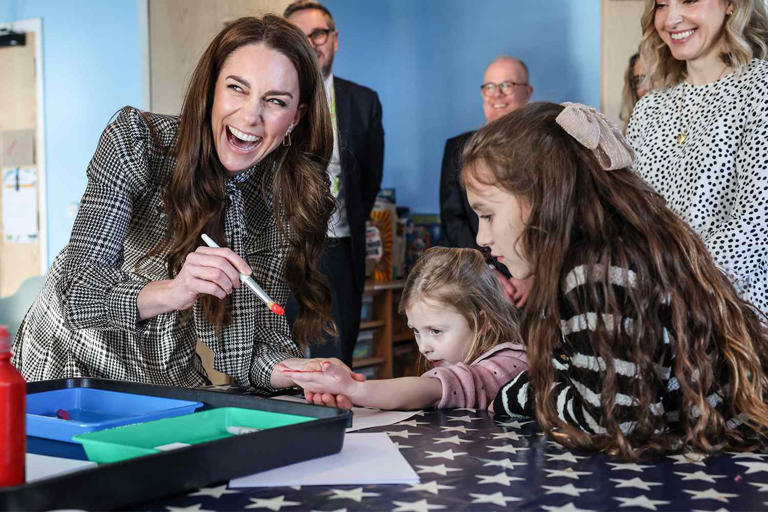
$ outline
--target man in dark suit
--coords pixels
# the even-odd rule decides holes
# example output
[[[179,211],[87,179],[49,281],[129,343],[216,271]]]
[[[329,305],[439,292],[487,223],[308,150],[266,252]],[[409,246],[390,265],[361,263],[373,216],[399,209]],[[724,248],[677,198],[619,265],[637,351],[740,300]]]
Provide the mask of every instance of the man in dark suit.
[[[334,151],[328,170],[331,181],[331,191],[337,200],[337,210],[329,222],[327,243],[320,261],[320,268],[327,278],[333,295],[332,314],[339,336],[311,348],[311,357],[337,357],[350,365],[359,329],[361,304],[364,284],[365,250],[365,224],[373,207],[382,180],[384,140],[381,105],[376,92],[368,88],[334,76],[332,70],[334,56],[338,48],[338,32],[331,14],[324,5],[312,1],[300,0],[289,5],[283,15],[303,31],[315,51],[325,81],[326,93],[334,128]]]
[[[461,169],[461,156],[464,146],[475,131],[470,131],[447,140],[443,156],[440,185],[440,211],[442,234],[445,245],[453,247],[467,247],[480,249],[475,240],[478,229],[478,218],[468,203],[466,193],[459,181],[459,173]],[[488,123],[526,104],[530,99],[533,89],[529,82],[527,66],[519,59],[504,55],[493,60],[486,69],[481,87],[484,115]],[[514,289],[513,293],[507,288],[516,303],[520,302],[523,290],[526,284],[512,279],[510,283]]]

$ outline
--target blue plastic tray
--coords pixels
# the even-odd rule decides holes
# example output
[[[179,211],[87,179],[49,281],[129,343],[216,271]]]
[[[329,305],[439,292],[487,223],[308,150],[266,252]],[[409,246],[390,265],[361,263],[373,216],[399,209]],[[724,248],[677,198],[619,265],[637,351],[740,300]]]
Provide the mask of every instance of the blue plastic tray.
[[[193,413],[195,409],[204,406],[201,402],[182,400],[88,388],[69,388],[28,394],[26,405],[27,412],[26,432],[28,436],[32,436],[75,443],[71,438],[79,434],[124,425]],[[66,410],[70,416],[70,420],[61,419],[56,416],[59,409]]]

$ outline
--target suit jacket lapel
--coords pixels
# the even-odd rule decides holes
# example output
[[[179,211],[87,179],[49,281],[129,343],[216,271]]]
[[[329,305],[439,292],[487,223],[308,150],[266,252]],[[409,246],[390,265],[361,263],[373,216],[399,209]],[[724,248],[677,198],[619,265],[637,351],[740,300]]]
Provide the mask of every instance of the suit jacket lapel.
[[[339,139],[339,152],[342,169],[342,173],[346,168],[346,162],[347,158],[346,151],[346,143],[349,139],[351,100],[345,90],[344,85],[339,79],[334,76],[334,90],[336,105],[336,120]]]

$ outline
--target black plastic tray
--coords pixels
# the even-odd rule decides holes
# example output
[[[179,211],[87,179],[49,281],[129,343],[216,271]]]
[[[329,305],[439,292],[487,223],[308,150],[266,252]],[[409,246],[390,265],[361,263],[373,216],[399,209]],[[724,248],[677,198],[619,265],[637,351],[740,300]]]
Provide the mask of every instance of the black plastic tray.
[[[336,453],[342,449],[346,425],[351,424],[351,412],[342,410],[265,398],[251,395],[226,393],[202,389],[191,389],[87,378],[76,378],[28,383],[27,394],[63,388],[85,387],[204,402],[202,410],[228,406],[315,417],[314,421],[208,442],[170,451],[91,468],[18,486],[0,489],[0,510],[40,510],[74,508],[100,510],[125,507],[188,491],[215,483],[277,467]],[[72,448],[73,444],[27,438],[35,453],[61,456],[60,449]]]

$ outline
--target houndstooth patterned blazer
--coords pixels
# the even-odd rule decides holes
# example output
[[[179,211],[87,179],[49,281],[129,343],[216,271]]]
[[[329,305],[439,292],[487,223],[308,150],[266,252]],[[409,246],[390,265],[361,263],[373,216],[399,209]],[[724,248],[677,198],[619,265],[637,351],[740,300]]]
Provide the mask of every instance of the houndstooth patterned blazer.
[[[176,162],[167,152],[174,142],[178,126],[177,117],[147,114],[157,132],[154,137],[139,111],[126,106],[105,130],[87,170],[88,182],[68,245],[59,253],[50,269],[43,291],[29,310],[19,330],[12,361],[28,381],[85,376],[189,387],[204,385],[209,381],[194,348],[198,337],[215,352],[214,368],[232,377],[241,386],[271,390],[270,377],[274,365],[287,358],[302,357],[289,332],[285,318],[274,314],[244,285],[231,294],[232,322],[217,338],[198,303],[183,324],[179,312],[170,312],[139,322],[136,296],[149,281],[169,279],[164,255],[144,257],[168,232],[162,201],[162,186]],[[225,218],[225,230],[229,246],[252,266],[253,276],[275,301],[285,304],[289,288],[283,277],[283,261],[288,247],[274,220],[271,198],[260,191],[265,172],[256,166],[227,180],[229,203]]]

